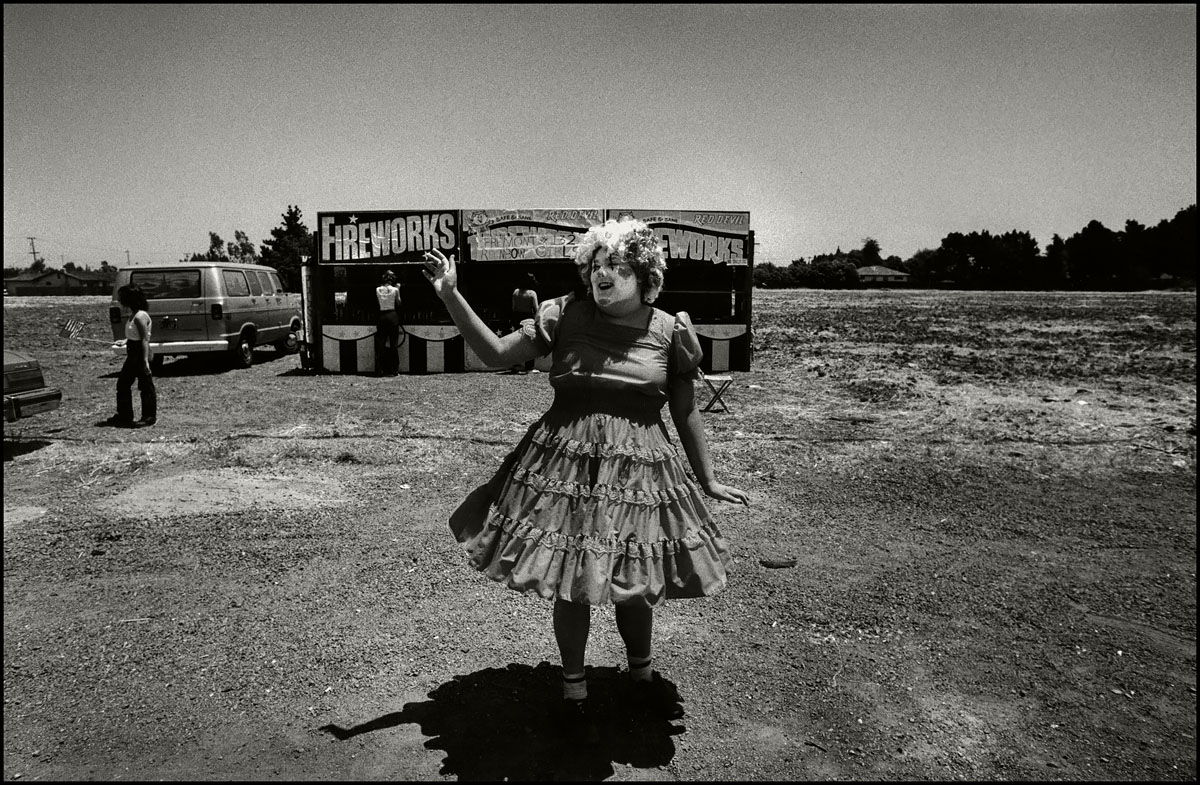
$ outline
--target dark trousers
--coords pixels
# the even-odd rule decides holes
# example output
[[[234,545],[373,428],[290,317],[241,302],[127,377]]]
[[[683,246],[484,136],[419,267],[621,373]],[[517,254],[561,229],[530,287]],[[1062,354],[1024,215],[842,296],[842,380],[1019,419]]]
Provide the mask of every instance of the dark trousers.
[[[117,415],[120,419],[133,421],[132,396],[132,384],[137,379],[140,396],[142,419],[156,418],[157,398],[153,377],[146,365],[143,345],[143,341],[127,340],[127,355],[119,375],[117,385]]]
[[[399,367],[400,320],[398,312],[393,310],[381,312],[375,336],[376,372],[382,375],[393,375],[398,373]]]

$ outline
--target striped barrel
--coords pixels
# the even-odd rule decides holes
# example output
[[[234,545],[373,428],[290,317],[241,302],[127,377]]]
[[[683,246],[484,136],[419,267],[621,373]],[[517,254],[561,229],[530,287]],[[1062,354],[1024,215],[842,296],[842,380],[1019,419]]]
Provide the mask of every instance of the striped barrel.
[[[704,357],[701,367],[706,373],[719,373],[733,369],[740,370],[749,368],[750,352],[750,332],[745,324],[693,324],[699,338]]]
[[[399,350],[399,372],[417,374],[490,370],[466,344],[457,328],[451,325],[403,325]],[[375,344],[374,339],[376,329],[373,325],[327,325],[322,328],[324,369],[330,372],[348,374],[376,372]],[[695,328],[704,354],[702,369],[707,373],[717,373],[749,367],[750,335],[746,325],[695,324]],[[541,371],[549,371],[550,357],[541,357],[534,364]]]
[[[466,344],[457,328],[449,325],[402,325],[399,352],[399,372],[416,374],[471,371],[490,370]],[[372,373],[376,372],[375,344],[374,340],[376,329],[373,325],[325,325],[323,329],[323,364],[326,371],[343,374]],[[549,370],[549,357],[542,357],[535,362],[535,367],[544,371]]]

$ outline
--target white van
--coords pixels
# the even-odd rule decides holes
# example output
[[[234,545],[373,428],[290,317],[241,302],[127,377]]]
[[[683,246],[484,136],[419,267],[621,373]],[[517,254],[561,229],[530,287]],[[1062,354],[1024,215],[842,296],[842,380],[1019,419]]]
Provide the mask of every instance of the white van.
[[[251,367],[254,347],[271,344],[282,353],[296,352],[301,325],[301,299],[299,294],[286,292],[276,269],[260,265],[213,261],[203,261],[120,268],[114,282],[110,318],[115,342],[112,349],[119,356],[125,356],[125,316],[117,298],[119,287],[129,284],[138,285],[147,297],[152,324],[153,367],[159,367],[166,356],[224,352],[236,367]]]

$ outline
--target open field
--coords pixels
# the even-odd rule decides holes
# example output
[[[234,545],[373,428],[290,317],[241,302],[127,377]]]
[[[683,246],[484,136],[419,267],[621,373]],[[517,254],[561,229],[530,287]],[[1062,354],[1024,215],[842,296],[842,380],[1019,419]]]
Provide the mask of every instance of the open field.
[[[719,478],[751,493],[750,509],[713,504],[736,557],[728,588],[714,598],[670,603],[656,617],[656,665],[681,691],[687,716],[672,725],[626,720],[613,687],[624,657],[610,608],[593,614],[591,690],[603,713],[601,741],[591,749],[567,749],[544,713],[558,693],[548,602],[504,590],[469,569],[445,522],[460,498],[485,479],[552,398],[544,375],[314,376],[267,348],[248,371],[170,359],[159,374],[159,425],[134,431],[94,427],[113,412],[117,363],[104,346],[56,336],[68,317],[85,321],[84,338],[107,339],[107,298],[5,298],[4,347],[31,350],[66,397],[61,411],[4,426],[4,779],[613,779],[617,780],[1006,779],[1196,779],[1196,293],[1013,293],[755,290],[755,367],[735,375],[727,413],[703,415]],[[794,569],[766,569],[761,559],[795,557]]]

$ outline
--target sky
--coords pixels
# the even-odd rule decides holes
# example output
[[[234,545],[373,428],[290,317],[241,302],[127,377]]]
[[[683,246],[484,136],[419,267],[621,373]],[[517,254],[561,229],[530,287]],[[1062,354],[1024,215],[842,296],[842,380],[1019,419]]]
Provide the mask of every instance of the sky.
[[[239,229],[258,245],[296,204],[310,230],[324,211],[630,207],[661,210],[748,211],[757,242],[755,261],[780,264],[877,240],[884,256],[908,257],[952,232],[1028,230],[1044,249],[1055,233],[1067,239],[1094,219],[1120,231],[1129,218],[1151,226],[1196,202],[1196,5],[502,5],[4,5],[4,266],[28,267],[32,244],[50,267],[162,263],[207,250],[210,230],[229,242]]]

